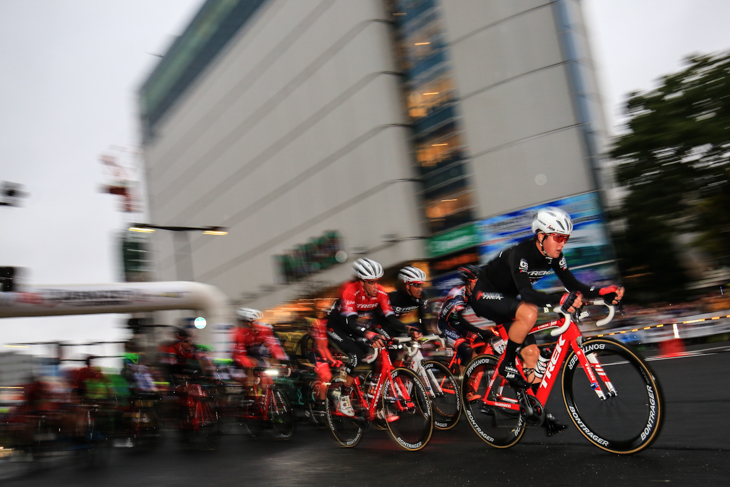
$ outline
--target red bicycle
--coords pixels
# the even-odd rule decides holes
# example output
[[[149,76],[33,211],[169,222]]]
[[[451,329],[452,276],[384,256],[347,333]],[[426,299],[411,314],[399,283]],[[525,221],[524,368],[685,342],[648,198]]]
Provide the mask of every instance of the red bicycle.
[[[239,411],[239,418],[247,429],[249,436],[255,438],[259,437],[264,429],[270,429],[274,437],[279,440],[290,440],[294,432],[294,414],[284,391],[275,384],[273,378],[283,373],[288,374],[290,370],[286,367],[256,367],[252,369],[255,376],[255,383],[254,390],[242,396]]]
[[[176,389],[175,393],[178,397],[178,404],[181,415],[178,426],[183,436],[183,441],[200,450],[216,450],[220,435],[220,427],[219,416],[214,399],[208,391],[213,386],[207,378],[191,377],[184,377]]]
[[[465,369],[464,384],[471,379],[476,387],[476,398],[469,402],[465,401],[466,416],[476,434],[484,441],[497,448],[509,448],[521,440],[527,426],[540,426],[545,419],[544,407],[562,366],[562,386],[564,402],[571,420],[589,442],[606,451],[618,454],[631,454],[643,450],[657,438],[663,419],[663,401],[660,386],[652,371],[643,359],[627,345],[609,338],[584,338],[569,314],[563,314],[562,318],[535,326],[530,333],[558,327],[550,333],[558,339],[537,392],[513,388],[497,371],[503,357],[484,355],[474,358]],[[596,323],[600,327],[612,320],[615,308],[608,305],[609,315]],[[502,338],[507,339],[507,332],[500,324],[497,328]],[[592,305],[605,305],[602,300],[596,300]],[[517,367],[522,369],[518,356]]]
[[[356,377],[348,393],[344,380],[340,378],[333,379],[327,390],[326,408],[327,422],[334,437],[342,446],[353,447],[357,445],[372,422],[384,423],[391,436],[400,447],[410,451],[417,451],[426,446],[432,435],[434,421],[431,403],[423,383],[411,369],[393,366],[388,353],[379,353],[379,349],[375,349],[375,355],[369,362],[379,359],[377,372],[365,388],[360,377]],[[353,417],[344,415],[337,410],[337,404],[342,394],[349,394],[351,403],[357,414]],[[407,350],[404,345],[412,339],[396,337],[388,340],[384,350],[393,351]]]

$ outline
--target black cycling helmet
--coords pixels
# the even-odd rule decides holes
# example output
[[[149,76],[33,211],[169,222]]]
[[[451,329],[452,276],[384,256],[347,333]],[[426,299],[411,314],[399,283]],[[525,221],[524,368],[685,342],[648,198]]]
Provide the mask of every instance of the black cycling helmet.
[[[184,341],[182,340],[187,340],[192,338],[192,333],[189,331],[183,328],[177,328],[175,333],[175,337],[179,340]]]
[[[465,265],[458,269],[460,277],[465,283],[471,281],[477,281],[479,272],[479,267],[475,265]]]

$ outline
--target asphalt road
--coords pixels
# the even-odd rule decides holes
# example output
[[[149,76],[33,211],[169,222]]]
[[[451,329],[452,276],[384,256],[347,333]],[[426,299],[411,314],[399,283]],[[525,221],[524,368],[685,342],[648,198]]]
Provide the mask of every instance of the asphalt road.
[[[727,372],[730,367],[730,347],[725,343],[701,346],[701,355],[650,362],[663,388],[666,414],[663,429],[651,448],[632,456],[616,456],[590,445],[572,425],[561,434],[547,438],[541,429],[529,430],[519,445],[507,450],[492,449],[475,435],[464,418],[455,429],[446,432],[436,431],[427,447],[418,452],[404,452],[382,431],[370,430],[357,447],[350,449],[339,447],[325,430],[302,424],[290,442],[279,442],[265,438],[254,440],[235,434],[226,435],[216,452],[194,452],[183,450],[172,431],[154,453],[143,455],[116,448],[105,466],[91,469],[74,465],[71,459],[65,459],[44,471],[31,466],[13,478],[5,477],[1,485],[9,487],[34,486],[226,486],[256,485],[307,486],[351,485],[356,486],[407,485],[442,486],[480,485],[559,486],[571,485],[610,486],[665,484],[686,485],[722,485],[730,479],[729,447],[730,429],[730,393]],[[564,423],[570,423],[557,387],[547,407]]]

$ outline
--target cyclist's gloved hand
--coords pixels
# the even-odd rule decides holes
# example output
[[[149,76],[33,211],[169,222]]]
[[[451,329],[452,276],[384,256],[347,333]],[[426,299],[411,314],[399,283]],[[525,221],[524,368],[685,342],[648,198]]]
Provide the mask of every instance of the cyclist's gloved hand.
[[[333,368],[338,368],[343,366],[343,362],[339,360],[333,360],[330,365]]]
[[[616,304],[620,302],[623,296],[624,292],[624,288],[616,285],[611,285],[599,289],[599,294],[603,299],[606,304]]]
[[[572,292],[566,293],[562,296],[560,301],[561,309],[564,313],[570,313],[581,307],[582,303],[581,294],[577,291],[570,291]]]
[[[382,336],[376,333],[371,331],[367,331],[364,336],[370,341],[371,345],[375,348],[380,348],[384,345],[384,341]]]
[[[478,334],[482,341],[486,343],[488,343],[494,335],[490,330],[481,330]]]

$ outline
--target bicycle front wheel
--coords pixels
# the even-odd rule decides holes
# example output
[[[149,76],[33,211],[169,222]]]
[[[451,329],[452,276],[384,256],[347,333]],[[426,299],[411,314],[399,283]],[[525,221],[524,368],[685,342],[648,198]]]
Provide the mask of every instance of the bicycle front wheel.
[[[361,439],[364,431],[364,422],[361,418],[346,416],[337,410],[339,399],[343,394],[343,390],[346,389],[343,379],[333,379],[327,390],[325,405],[326,409],[327,424],[335,439],[344,447],[353,447],[357,445]],[[352,403],[352,397],[354,386],[349,393]]]
[[[434,411],[434,426],[440,430],[447,430],[452,428],[457,424],[461,414],[461,404],[460,389],[457,380],[448,368],[439,362],[435,361],[427,361],[422,364],[430,383],[430,396]]]
[[[497,371],[498,358],[492,355],[482,355],[474,358],[466,367],[462,384],[465,414],[473,430],[484,441],[495,448],[509,448],[518,443],[524,434],[526,425],[523,416],[517,411],[502,407],[488,405],[484,402],[484,398],[505,404],[509,403],[514,404],[518,403],[517,393]]]
[[[582,365],[573,351],[568,354],[563,374],[563,397],[571,419],[580,432],[594,445],[609,452],[619,454],[633,454],[645,448],[658,436],[663,419],[663,401],[659,385],[653,373],[646,363],[628,346],[615,340],[604,338],[593,338],[584,341],[582,348],[592,366],[599,388],[594,390]]]
[[[407,450],[414,451],[422,449],[429,442],[433,429],[433,419],[432,406],[424,385],[415,373],[408,369],[402,368],[395,368],[385,382],[382,394],[382,403],[384,416],[389,432],[398,445]]]
[[[294,429],[294,416],[293,411],[287,398],[283,391],[278,386],[272,386],[272,393],[268,409],[268,414],[269,420],[272,426],[274,437],[279,440],[290,440],[293,435]]]

